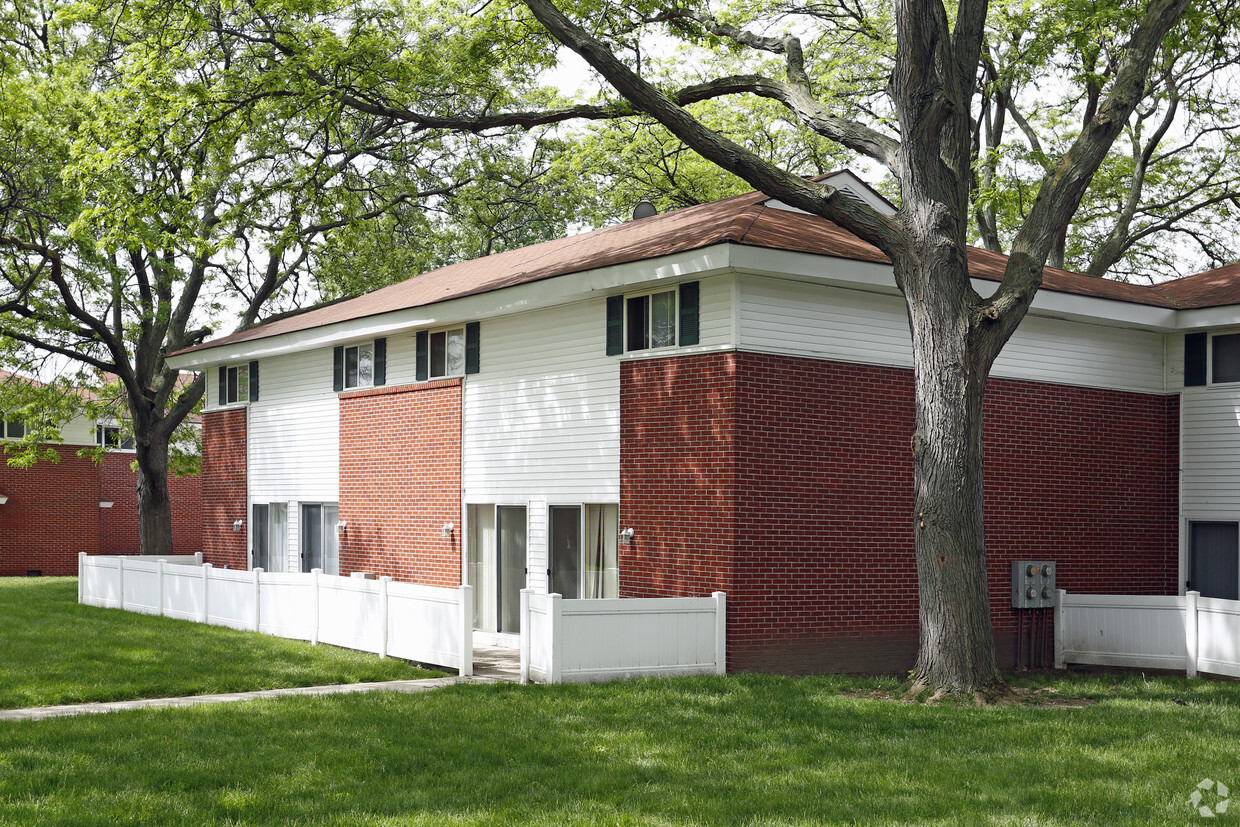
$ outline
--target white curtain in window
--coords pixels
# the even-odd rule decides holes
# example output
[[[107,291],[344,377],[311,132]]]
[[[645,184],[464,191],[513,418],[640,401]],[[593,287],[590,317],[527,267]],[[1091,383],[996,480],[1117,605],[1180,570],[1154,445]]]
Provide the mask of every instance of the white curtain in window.
[[[651,319],[651,346],[655,348],[672,346],[676,344],[676,295],[673,290],[652,295]]]
[[[618,504],[586,505],[586,536],[583,545],[587,553],[586,568],[586,598],[618,598]]]
[[[288,536],[287,503],[280,502],[269,504],[269,518],[270,522],[268,562],[270,566],[270,571],[277,572],[287,571],[288,555]]]
[[[339,575],[340,571],[338,536],[336,528],[338,521],[338,506],[334,504],[324,504],[322,508],[323,521],[322,534],[322,566],[324,574]]]
[[[493,505],[469,505],[468,510],[469,527],[467,555],[467,576],[469,585],[473,586],[474,604],[474,628],[487,631],[497,631],[496,598],[497,576],[495,521],[495,509]]]

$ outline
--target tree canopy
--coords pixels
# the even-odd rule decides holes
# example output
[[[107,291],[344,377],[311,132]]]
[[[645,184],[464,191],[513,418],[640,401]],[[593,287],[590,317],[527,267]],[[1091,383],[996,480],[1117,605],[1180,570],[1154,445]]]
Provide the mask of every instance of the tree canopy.
[[[221,10],[156,2],[84,4],[22,0],[0,14],[0,355],[6,368],[45,382],[7,382],[0,389],[0,407],[37,423],[22,442],[7,445],[16,464],[54,456],[55,424],[75,410],[115,419],[135,436],[142,546],[151,554],[169,551],[171,527],[165,479],[174,433],[202,398],[204,379],[184,379],[164,364],[165,354],[323,298],[360,293],[437,263],[563,233],[566,223],[557,200],[535,190],[546,169],[519,147],[411,128],[344,104],[314,80],[272,74],[269,57],[219,33]],[[321,15],[333,13],[329,3],[309,15],[273,8],[263,19],[327,42],[339,34]],[[499,191],[528,195],[538,209],[511,210],[496,218]],[[413,234],[404,257],[386,255],[385,233]],[[362,14],[356,25],[382,22]]]

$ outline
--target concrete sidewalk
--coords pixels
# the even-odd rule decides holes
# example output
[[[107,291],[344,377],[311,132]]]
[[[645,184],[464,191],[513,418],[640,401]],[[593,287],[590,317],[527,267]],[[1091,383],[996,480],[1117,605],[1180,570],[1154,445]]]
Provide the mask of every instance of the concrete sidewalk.
[[[515,682],[519,679],[519,654],[516,650],[492,647],[474,647],[474,675],[470,677],[450,676],[435,678],[274,689],[219,694],[79,704],[6,710],[0,710],[0,721],[35,720],[147,708],[180,707],[292,696],[319,696],[384,691],[410,693],[422,692],[460,683],[482,683]]]
[[[7,710],[0,710],[0,721],[33,720],[149,708],[180,707],[292,696],[319,696],[384,691],[411,693],[428,691],[462,682],[495,682],[490,679],[461,678],[455,675],[439,678],[273,689],[245,692],[80,704]]]

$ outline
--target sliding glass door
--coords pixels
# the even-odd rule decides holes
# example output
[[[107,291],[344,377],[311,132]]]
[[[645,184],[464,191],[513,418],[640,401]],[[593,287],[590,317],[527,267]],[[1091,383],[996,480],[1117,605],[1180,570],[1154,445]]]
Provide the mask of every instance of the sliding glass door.
[[[338,507],[335,503],[325,504],[302,504],[301,509],[301,555],[302,571],[307,572],[317,568],[322,570],[325,574],[340,575],[338,543],[336,525],[338,521]]]
[[[474,588],[474,626],[480,630],[515,634],[520,632],[520,592],[527,584],[527,510],[525,506],[470,505],[468,509],[469,530],[466,565],[467,582]]]
[[[549,562],[550,590],[567,599],[580,598],[618,598],[618,506],[613,504],[589,504],[584,506],[552,506],[549,510]]]
[[[274,572],[283,572],[287,569],[288,547],[287,503],[280,502],[275,503],[253,503],[251,524],[252,540],[252,568],[261,568],[265,571]]]

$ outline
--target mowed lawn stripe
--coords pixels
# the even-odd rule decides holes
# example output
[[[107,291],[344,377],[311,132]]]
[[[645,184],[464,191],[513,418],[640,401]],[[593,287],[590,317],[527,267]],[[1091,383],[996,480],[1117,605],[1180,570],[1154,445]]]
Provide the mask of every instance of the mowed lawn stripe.
[[[8,709],[81,703],[258,690],[262,689],[419,678],[435,674],[396,659],[383,659],[374,655],[190,622],[77,604],[77,578],[0,578],[0,708]]]
[[[1240,705],[1236,685],[1126,675],[1042,678],[1043,685],[1091,700],[1085,707],[922,705],[866,697],[871,690],[896,691],[897,682],[847,678],[786,678],[747,675],[576,686],[457,685],[426,694],[306,698],[0,725],[0,823],[76,824],[88,820],[134,824],[1022,824],[1104,824],[1199,823],[1188,797],[1205,776],[1240,787],[1233,746],[1240,737]]]

